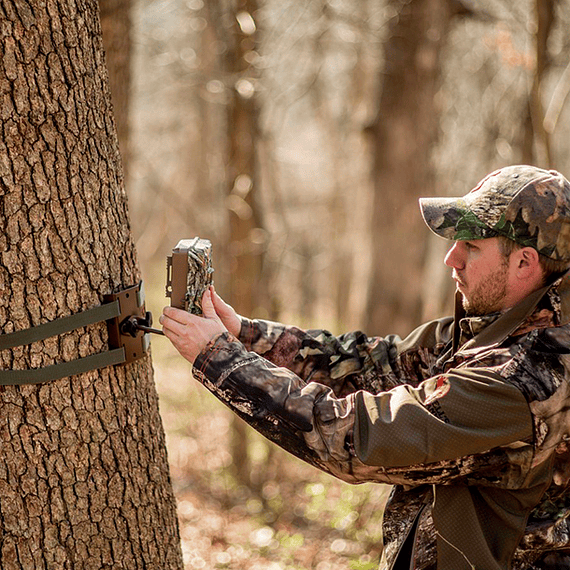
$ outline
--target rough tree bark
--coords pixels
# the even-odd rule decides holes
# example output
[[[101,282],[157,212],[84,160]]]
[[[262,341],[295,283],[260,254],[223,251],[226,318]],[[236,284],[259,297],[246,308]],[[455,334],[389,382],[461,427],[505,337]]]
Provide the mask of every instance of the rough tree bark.
[[[424,252],[422,234],[424,229],[417,203],[418,197],[435,194],[433,169],[430,153],[437,136],[438,120],[437,92],[439,88],[441,72],[441,55],[453,16],[467,12],[458,0],[389,0],[395,14],[385,46],[385,63],[382,73],[382,87],[376,122],[372,127],[374,156],[372,173],[375,186],[372,229],[373,233],[373,268],[370,279],[366,329],[370,334],[384,334],[388,332],[406,333],[419,322],[421,274]]]
[[[96,0],[0,1],[0,246],[0,333],[19,331],[100,305],[104,294],[130,287],[140,280],[129,223],[114,121],[111,110]],[[114,570],[119,569],[182,569],[175,505],[150,360],[148,356],[129,365],[110,367],[40,385],[0,387],[0,566],[3,570],[30,569]],[[36,368],[97,353],[107,348],[105,323],[0,353],[1,369]]]

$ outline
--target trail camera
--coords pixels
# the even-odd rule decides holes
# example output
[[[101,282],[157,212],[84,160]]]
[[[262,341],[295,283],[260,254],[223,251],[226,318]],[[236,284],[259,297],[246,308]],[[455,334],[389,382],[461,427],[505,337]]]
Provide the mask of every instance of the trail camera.
[[[204,292],[213,282],[212,276],[213,270],[211,263],[211,242],[207,239],[194,238],[181,240],[172,251],[172,255],[167,258],[166,296],[171,298],[171,306],[183,309],[193,314],[202,315],[201,299]]]

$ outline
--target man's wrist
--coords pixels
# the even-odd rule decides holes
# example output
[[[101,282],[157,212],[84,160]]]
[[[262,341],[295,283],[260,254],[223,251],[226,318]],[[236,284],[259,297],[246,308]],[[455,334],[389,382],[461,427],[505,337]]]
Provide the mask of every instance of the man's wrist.
[[[215,363],[223,353],[229,355],[236,352],[241,352],[238,347],[242,344],[230,331],[223,331],[212,338],[200,353],[196,357],[193,364],[194,369],[199,371],[213,378],[218,368]]]
[[[248,350],[252,349],[251,348],[251,344],[253,337],[254,325],[252,319],[238,315],[238,317],[240,320],[240,327],[239,332],[236,338],[245,345]]]

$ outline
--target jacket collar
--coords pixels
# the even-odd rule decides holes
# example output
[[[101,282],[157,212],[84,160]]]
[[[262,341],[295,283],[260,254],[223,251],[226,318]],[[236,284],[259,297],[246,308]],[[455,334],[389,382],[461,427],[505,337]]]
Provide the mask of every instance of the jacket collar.
[[[551,287],[548,292],[551,298],[553,306],[557,314],[559,325],[565,325],[570,323],[570,270],[555,282]]]
[[[554,314],[554,318],[557,325],[564,325],[570,323],[570,271],[553,283],[533,292],[515,306],[496,318],[478,334],[459,347],[459,340],[461,332],[460,321],[466,317],[461,302],[461,293],[456,293],[454,336],[454,354],[458,349],[462,353],[488,348],[498,345],[519,329],[523,328],[527,321],[529,325],[536,321],[533,317],[541,300],[547,295]],[[531,328],[539,328],[539,325],[535,325]]]

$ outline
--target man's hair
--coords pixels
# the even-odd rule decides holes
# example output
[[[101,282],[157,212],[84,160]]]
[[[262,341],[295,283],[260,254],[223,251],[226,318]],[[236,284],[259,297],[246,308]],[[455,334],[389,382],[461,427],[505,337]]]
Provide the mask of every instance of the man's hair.
[[[539,257],[539,262],[543,272],[543,282],[545,285],[553,281],[558,277],[565,273],[570,267],[570,262],[554,260],[542,254],[537,252]],[[516,242],[503,236],[498,236],[499,244],[502,254],[508,259],[513,252],[525,247]]]

